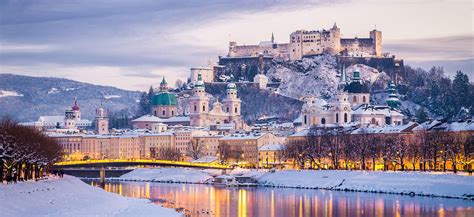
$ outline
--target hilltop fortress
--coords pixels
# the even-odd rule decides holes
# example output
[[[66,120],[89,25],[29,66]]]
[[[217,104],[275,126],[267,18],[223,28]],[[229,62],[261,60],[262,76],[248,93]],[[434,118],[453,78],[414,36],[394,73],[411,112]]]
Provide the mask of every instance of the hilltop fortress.
[[[290,34],[290,38],[289,43],[275,43],[273,33],[270,41],[263,41],[256,45],[238,45],[234,41],[229,42],[229,51],[227,57],[256,57],[260,55],[281,59],[294,60],[301,60],[303,57],[322,54],[326,54],[356,57],[382,57],[382,32],[377,30],[373,30],[369,32],[369,38],[341,38],[340,30],[335,23],[332,28],[328,30],[298,30]]]

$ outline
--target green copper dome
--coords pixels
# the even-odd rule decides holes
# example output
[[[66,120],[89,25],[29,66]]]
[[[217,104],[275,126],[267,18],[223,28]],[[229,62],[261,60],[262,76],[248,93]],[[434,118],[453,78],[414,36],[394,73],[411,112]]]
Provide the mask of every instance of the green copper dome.
[[[163,93],[159,93],[152,97],[152,105],[157,106],[176,106],[177,104],[176,96],[173,94],[166,92],[161,92]]]

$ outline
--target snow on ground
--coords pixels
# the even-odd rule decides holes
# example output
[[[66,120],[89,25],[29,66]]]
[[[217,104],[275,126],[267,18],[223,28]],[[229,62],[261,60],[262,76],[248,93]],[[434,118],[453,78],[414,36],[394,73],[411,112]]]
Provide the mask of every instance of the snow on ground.
[[[336,171],[332,170],[314,171],[304,170],[300,171],[296,170],[286,170],[266,174],[259,179],[259,184],[267,186],[292,187],[349,190],[390,193],[400,193],[409,194],[412,192],[417,195],[425,195],[464,198],[470,198],[474,199],[474,177],[451,174],[442,174],[415,172],[396,172],[350,171]]]
[[[62,179],[51,179],[35,182],[20,182],[16,184],[8,185],[0,184],[0,215],[4,217],[37,216],[47,216],[51,217],[58,216],[69,216],[73,217],[78,216],[175,216],[180,216],[180,214],[171,209],[165,208],[152,203],[145,199],[140,199],[123,197],[113,193],[107,192],[100,188],[90,186],[76,178],[70,176],[66,176]]]
[[[212,178],[208,173],[199,170],[186,168],[158,168],[154,169],[152,168],[138,168],[117,178],[110,178],[113,179],[131,181],[143,181],[166,182],[193,183],[204,183]]]
[[[119,95],[104,95],[104,99],[108,99],[121,98],[121,96]]]
[[[24,95],[19,93],[15,91],[0,90],[0,97],[23,97]]]

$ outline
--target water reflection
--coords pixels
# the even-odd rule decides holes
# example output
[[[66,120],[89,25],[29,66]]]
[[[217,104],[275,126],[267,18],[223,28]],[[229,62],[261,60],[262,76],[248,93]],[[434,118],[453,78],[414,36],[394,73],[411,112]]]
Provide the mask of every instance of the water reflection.
[[[111,182],[101,186],[97,183],[91,181],[91,185],[102,187],[107,191],[114,192],[127,197],[147,198],[156,203],[167,207],[176,209],[184,213],[188,216],[202,217],[213,216],[235,216],[242,217],[265,216],[273,217],[280,216],[330,216],[353,217],[372,216],[376,217],[389,216],[474,216],[474,202],[464,200],[422,197],[413,197],[396,195],[340,192],[331,191],[275,188],[230,188],[207,185],[179,184],[135,182]]]

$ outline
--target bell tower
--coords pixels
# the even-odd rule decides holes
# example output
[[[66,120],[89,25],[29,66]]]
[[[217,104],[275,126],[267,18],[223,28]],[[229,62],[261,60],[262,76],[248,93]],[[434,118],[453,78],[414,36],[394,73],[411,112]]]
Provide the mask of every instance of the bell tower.
[[[207,121],[207,115],[209,112],[209,99],[206,95],[204,82],[202,80],[202,76],[199,72],[198,77],[198,81],[195,83],[193,91],[193,95],[190,99],[190,121],[191,126],[202,126],[206,125]]]
[[[108,128],[109,128],[108,116],[108,112],[102,107],[102,102],[101,105],[97,110],[96,108],[96,121],[95,125],[96,133],[100,135],[108,134],[109,132]]]
[[[226,97],[223,101],[225,112],[228,112],[231,118],[238,117],[240,116],[241,112],[241,101],[237,96],[237,88],[235,84],[236,83],[229,83],[227,86],[226,93]]]

